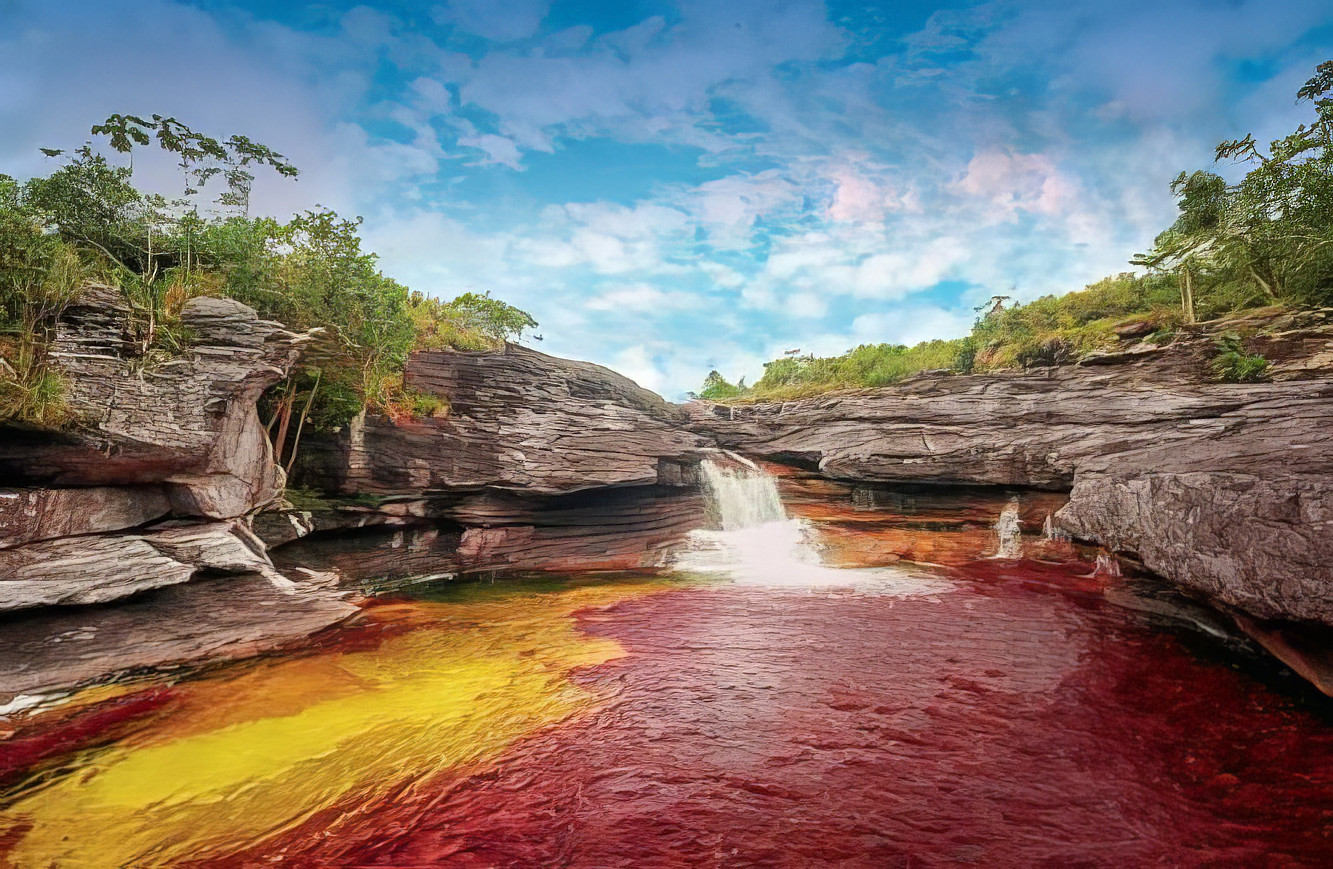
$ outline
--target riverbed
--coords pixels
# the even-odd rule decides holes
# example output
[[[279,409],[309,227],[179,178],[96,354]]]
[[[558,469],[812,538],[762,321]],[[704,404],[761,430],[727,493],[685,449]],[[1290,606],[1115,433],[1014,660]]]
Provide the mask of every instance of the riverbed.
[[[1064,542],[1021,530],[1022,498],[996,521],[950,520],[964,507],[889,493],[807,492],[783,501],[745,481],[667,570],[546,575],[524,581],[423,583],[366,600],[361,619],[283,654],[175,675],[152,674],[87,688],[65,702],[41,760],[0,787],[0,865],[15,866],[935,866],[1326,865],[1333,856],[1333,733],[1326,703],[1231,632],[1219,617]],[[11,739],[10,752],[43,738],[41,730]],[[914,508],[912,529],[891,520]]]

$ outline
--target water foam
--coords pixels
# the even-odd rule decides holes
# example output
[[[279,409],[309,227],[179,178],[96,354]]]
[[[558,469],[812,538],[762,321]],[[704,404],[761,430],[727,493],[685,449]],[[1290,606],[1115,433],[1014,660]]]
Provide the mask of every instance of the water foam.
[[[739,584],[778,587],[825,587],[873,584],[876,592],[906,595],[929,594],[949,589],[950,585],[938,579],[893,568],[834,568],[822,563],[812,527],[802,520],[787,516],[774,477],[751,463],[734,456],[730,462],[703,461],[702,472],[712,518],[717,528],[695,531],[691,536],[690,547],[678,557],[675,569],[686,572],[724,575]]]

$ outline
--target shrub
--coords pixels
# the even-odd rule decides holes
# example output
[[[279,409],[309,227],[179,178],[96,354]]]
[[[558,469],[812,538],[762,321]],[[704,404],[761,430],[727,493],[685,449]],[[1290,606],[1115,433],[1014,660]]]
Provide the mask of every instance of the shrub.
[[[1219,378],[1224,382],[1239,383],[1255,382],[1264,378],[1270,365],[1269,360],[1258,354],[1251,354],[1245,351],[1240,336],[1234,333],[1227,333],[1217,339],[1218,354],[1213,361],[1213,367]]]

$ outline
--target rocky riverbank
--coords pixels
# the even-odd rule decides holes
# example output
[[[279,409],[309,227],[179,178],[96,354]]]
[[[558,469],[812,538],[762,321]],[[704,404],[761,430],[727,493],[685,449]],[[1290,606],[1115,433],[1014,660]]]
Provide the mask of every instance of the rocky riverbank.
[[[704,514],[696,467],[719,447],[846,481],[910,487],[914,513],[951,485],[1045,494],[1020,496],[1021,523],[1033,532],[1050,513],[1052,529],[1110,549],[1240,617],[1242,625],[1299,666],[1322,645],[1308,631],[1333,625],[1333,425],[1333,325],[1328,312],[1266,313],[1247,321],[1199,327],[1165,348],[1127,340],[1124,351],[1049,369],[971,376],[928,374],[896,386],[772,404],[675,406],[604,368],[511,346],[494,353],[419,353],[405,369],[409,387],[447,400],[448,411],[426,419],[359,418],[339,431],[307,436],[293,479],[304,498],[291,505],[255,406],[263,390],[287,375],[305,341],[232,300],[194,299],[181,316],[195,343],[182,357],[147,365],[126,341],[128,311],[105,288],[89,287],[59,325],[52,355],[68,376],[78,424],[59,434],[0,431],[0,605],[10,628],[0,640],[0,703],[127,667],[152,667],[276,648],[355,615],[349,595],[428,577],[512,574],[538,570],[627,570],[663,566]],[[1249,347],[1273,362],[1267,383],[1218,383],[1211,366],[1220,329],[1244,329]],[[926,547],[907,530],[884,529],[902,537],[893,557],[950,563],[954,544],[936,533]],[[995,506],[958,529],[957,557],[977,552],[976,535],[994,521]],[[72,629],[86,652],[144,634],[133,655],[81,654],[62,644]]]
[[[119,671],[233,657],[274,649],[356,615],[361,590],[430,577],[549,570],[629,569],[661,565],[703,513],[695,471],[710,442],[686,429],[686,412],[606,369],[511,346],[496,354],[421,353],[405,371],[411,387],[447,399],[449,413],[420,421],[362,417],[338,432],[307,438],[295,476],[307,497],[299,509],[282,498],[286,484],[256,410],[262,391],[287,376],[305,340],[232,300],[201,298],[188,302],[180,320],[194,343],[180,358],[149,361],[128,341],[130,314],[115,291],[91,285],[59,323],[51,355],[70,383],[69,402],[78,422],[60,433],[0,430],[0,611],[0,706]]]
[[[1267,313],[1249,320],[1199,326],[1167,347],[1138,344],[1072,365],[1018,372],[967,376],[928,373],[896,386],[771,404],[691,406],[693,429],[738,452],[815,469],[833,480],[1021,486],[1069,492],[1069,503],[1053,516],[1057,528],[1130,557],[1174,583],[1251,617],[1333,625],[1333,328],[1328,311],[1297,314]],[[1217,333],[1239,329],[1252,333],[1246,345],[1272,362],[1268,383],[1219,383],[1211,367]]]

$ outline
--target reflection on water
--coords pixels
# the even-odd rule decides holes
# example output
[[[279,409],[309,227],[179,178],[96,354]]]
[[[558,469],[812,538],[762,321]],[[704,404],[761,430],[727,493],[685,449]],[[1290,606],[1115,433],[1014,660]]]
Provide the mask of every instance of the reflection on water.
[[[971,559],[946,569],[865,568],[901,545],[902,529],[877,531],[860,512],[843,524],[762,514],[699,535],[678,576],[588,575],[516,584],[441,585],[367,607],[364,622],[318,647],[165,685],[109,742],[72,753],[15,786],[0,800],[0,865],[18,867],[206,865],[369,866],[946,866],[1326,865],[1333,826],[1333,730],[1298,694],[1276,692],[1238,671],[1205,642],[1158,629],[1166,604],[1140,611],[1109,605],[1106,596],[1130,592],[1082,560],[992,560],[997,509],[981,520]],[[863,566],[828,568],[817,556],[832,539]]]

